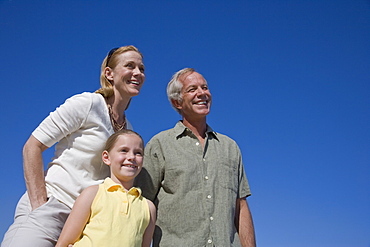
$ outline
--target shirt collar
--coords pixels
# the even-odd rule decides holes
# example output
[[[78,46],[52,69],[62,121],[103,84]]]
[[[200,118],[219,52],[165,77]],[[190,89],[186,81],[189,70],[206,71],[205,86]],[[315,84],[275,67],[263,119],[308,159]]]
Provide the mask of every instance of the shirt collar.
[[[192,135],[192,131],[185,126],[182,121],[178,121],[174,128],[175,132],[176,139],[183,135],[189,135],[191,133]],[[206,136],[210,136],[211,135],[216,139],[218,140],[217,136],[217,132],[213,131],[213,130],[207,123]]]
[[[110,178],[106,178],[104,181],[104,185],[105,189],[109,192],[119,191],[126,192],[122,185],[116,183]],[[132,187],[127,193],[136,197],[142,196],[141,195],[142,192],[140,188]]]

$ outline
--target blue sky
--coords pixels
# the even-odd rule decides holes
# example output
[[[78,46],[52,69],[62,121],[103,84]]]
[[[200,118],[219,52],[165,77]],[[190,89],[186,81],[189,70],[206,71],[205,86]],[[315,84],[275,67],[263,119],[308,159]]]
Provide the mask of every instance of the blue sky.
[[[1,238],[11,222],[17,201],[25,191],[21,152],[23,144],[40,121],[70,96],[85,91],[95,91],[99,86],[99,72],[101,61],[112,47],[133,44],[143,52],[147,79],[140,95],[134,98],[127,114],[134,127],[147,141],[157,132],[173,127],[179,117],[168,102],[165,93],[167,83],[174,72],[185,67],[193,67],[206,77],[213,96],[212,111],[207,120],[214,129],[235,139],[240,146],[253,195],[248,199],[254,219],[258,247],[316,246],[351,247],[370,246],[370,154],[370,44],[370,2],[363,0],[307,0],[181,1],[53,1],[0,0],[1,76],[2,93],[1,102],[1,134],[0,143],[4,177],[0,181],[0,232]],[[44,154],[45,164],[52,158],[52,149]]]

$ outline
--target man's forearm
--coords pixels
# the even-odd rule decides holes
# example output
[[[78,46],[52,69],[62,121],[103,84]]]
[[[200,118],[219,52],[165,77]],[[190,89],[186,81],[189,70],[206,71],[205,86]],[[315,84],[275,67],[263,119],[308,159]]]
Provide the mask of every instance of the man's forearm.
[[[254,227],[252,217],[249,208],[248,204],[245,198],[241,198],[237,200],[237,206],[236,225],[237,227],[240,240],[243,247],[255,247],[256,245]]]

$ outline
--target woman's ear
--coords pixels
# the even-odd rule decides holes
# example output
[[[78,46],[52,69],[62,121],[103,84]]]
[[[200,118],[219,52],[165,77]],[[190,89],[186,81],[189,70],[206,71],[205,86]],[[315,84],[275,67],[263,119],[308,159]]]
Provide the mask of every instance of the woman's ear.
[[[110,67],[106,67],[104,70],[105,77],[110,81],[113,81],[113,71]]]
[[[105,164],[109,166],[110,164],[110,160],[108,151],[104,150],[102,154],[102,159]]]

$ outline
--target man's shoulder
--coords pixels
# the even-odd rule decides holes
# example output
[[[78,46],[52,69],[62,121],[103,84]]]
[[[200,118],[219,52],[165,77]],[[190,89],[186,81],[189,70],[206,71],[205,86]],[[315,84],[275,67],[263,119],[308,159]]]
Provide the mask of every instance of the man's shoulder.
[[[156,134],[151,138],[151,142],[153,140],[162,140],[170,138],[170,137],[174,136],[175,133],[174,128],[170,128],[170,129],[163,130]]]
[[[223,143],[227,143],[235,145],[237,145],[237,143],[234,139],[229,136],[228,135],[219,133],[220,132],[213,131],[214,134],[219,141]]]

